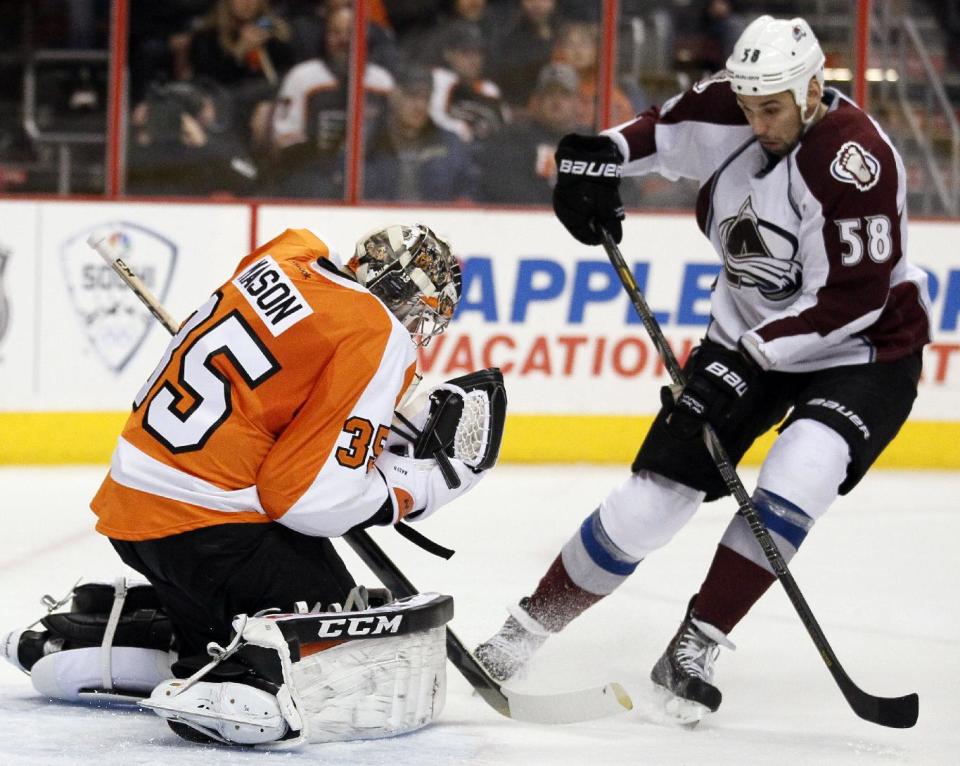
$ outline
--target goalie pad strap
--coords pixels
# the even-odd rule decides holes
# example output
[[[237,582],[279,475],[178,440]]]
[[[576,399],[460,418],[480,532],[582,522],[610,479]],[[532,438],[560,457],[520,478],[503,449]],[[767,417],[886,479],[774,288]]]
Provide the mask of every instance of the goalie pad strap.
[[[126,577],[118,577],[114,583],[114,598],[105,629],[100,651],[102,688],[111,691],[113,687],[111,665],[111,650],[115,634],[122,612],[127,593]]]

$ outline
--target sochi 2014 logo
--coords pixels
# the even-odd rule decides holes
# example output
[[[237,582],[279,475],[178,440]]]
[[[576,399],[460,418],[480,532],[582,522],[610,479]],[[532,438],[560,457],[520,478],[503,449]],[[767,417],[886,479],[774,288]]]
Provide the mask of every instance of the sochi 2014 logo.
[[[140,225],[127,222],[97,223],[74,235],[62,245],[60,255],[64,281],[80,324],[94,351],[108,369],[117,374],[124,369],[156,322],[132,291],[127,287],[100,256],[86,244],[91,232],[107,232],[108,243],[162,302],[165,298],[172,280],[177,257],[177,246],[165,237]]]

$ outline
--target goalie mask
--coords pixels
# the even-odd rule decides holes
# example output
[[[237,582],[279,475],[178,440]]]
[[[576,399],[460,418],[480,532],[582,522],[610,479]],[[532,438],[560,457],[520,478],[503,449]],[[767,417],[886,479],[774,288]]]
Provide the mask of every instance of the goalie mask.
[[[461,294],[461,271],[448,243],[422,224],[403,225],[397,224],[372,232],[358,241],[355,254],[348,264],[360,284],[377,296],[406,328],[418,346],[426,346],[431,338],[442,333],[451,319]]]

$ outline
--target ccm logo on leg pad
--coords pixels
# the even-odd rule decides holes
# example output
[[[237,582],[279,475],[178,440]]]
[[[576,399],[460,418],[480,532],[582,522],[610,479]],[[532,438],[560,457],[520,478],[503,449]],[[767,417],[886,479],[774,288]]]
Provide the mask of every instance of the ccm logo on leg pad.
[[[330,638],[344,636],[367,636],[397,633],[401,625],[403,615],[397,614],[390,615],[370,615],[324,620],[319,626],[317,635],[321,638]]]

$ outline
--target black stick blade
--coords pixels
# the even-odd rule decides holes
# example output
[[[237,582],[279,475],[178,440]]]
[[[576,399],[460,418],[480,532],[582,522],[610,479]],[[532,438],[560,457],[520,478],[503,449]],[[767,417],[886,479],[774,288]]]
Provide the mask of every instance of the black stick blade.
[[[895,698],[874,697],[858,689],[848,693],[844,690],[848,701],[856,714],[863,719],[882,726],[893,728],[912,728],[918,720],[919,702],[918,694],[914,693]]]

